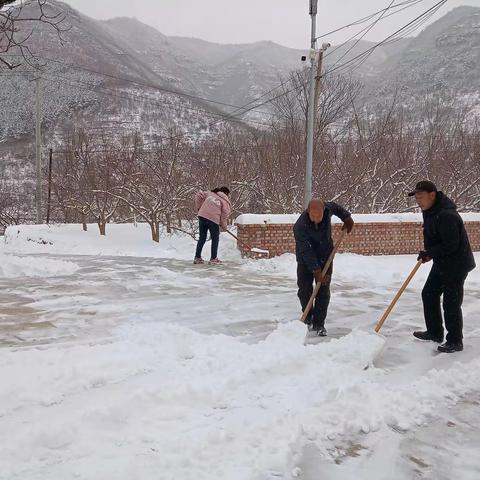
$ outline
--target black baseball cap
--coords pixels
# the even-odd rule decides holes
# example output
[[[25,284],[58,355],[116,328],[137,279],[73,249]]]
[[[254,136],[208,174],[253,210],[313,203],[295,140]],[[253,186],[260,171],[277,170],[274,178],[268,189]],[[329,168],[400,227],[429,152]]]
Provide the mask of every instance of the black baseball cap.
[[[417,193],[423,192],[427,192],[429,193],[438,191],[436,186],[433,182],[426,180],[425,181],[421,181],[417,183],[414,190],[409,193],[408,194],[409,197],[413,196]]]

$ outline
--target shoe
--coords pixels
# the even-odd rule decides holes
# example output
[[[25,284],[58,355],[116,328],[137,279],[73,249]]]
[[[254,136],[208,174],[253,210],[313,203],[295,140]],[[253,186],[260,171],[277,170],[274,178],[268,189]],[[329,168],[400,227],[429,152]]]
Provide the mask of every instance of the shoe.
[[[192,263],[197,264],[203,264],[205,263],[203,259],[200,257],[195,257],[194,262]]]
[[[210,265],[221,265],[222,263],[222,261],[221,261],[217,258],[213,259],[212,258],[209,262]]]
[[[304,323],[308,326],[309,332],[312,328],[312,323],[313,317],[312,313],[309,313],[306,318]]]
[[[433,335],[427,331],[415,331],[413,334],[415,338],[425,341],[433,341],[438,343],[442,343],[443,341],[443,336],[437,336]]]
[[[327,336],[327,330],[322,326],[318,327],[314,327],[314,329],[316,332],[318,336],[323,337]]]
[[[458,352],[463,350],[463,343],[461,342],[445,342],[445,343],[437,347],[438,352],[445,353],[451,353]]]

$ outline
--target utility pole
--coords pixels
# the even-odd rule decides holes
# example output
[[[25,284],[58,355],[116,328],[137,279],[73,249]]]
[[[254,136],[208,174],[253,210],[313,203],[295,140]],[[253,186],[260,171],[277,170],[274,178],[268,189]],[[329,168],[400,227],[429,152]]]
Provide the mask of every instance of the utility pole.
[[[50,220],[51,202],[51,195],[52,173],[53,151],[50,147],[49,154],[49,169],[48,186],[48,190],[47,211],[47,217],[46,222],[48,225]]]
[[[314,105],[315,101],[315,75],[317,55],[316,48],[316,20],[318,4],[318,0],[310,0],[310,9],[309,13],[311,17],[311,37],[310,60],[309,98],[308,100],[307,123],[307,147],[306,164],[305,181],[304,202],[304,206],[306,209],[312,197],[312,180],[313,158],[313,137],[314,131],[315,109]]]
[[[323,63],[323,57],[324,51],[328,48],[329,44],[323,44],[321,49],[319,50],[318,57],[317,74],[315,78],[315,90],[314,111],[314,115],[316,115],[321,88],[322,69]]]
[[[36,176],[37,174],[36,183],[36,220],[37,224],[42,224],[42,190],[41,161],[41,120],[42,116],[41,111],[41,78],[40,76],[36,78]]]

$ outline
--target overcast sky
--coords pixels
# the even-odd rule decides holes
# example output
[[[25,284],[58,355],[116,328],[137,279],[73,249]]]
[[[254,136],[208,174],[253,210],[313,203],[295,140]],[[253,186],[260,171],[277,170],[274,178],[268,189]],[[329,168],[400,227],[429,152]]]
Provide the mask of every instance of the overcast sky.
[[[220,43],[242,43],[263,40],[270,40],[290,47],[305,48],[309,46],[310,24],[308,13],[309,0],[63,0],[87,15],[100,19],[106,19],[121,16],[135,17],[141,21],[155,27],[164,34],[194,37]],[[392,0],[319,0],[319,14],[317,24],[318,34],[332,30],[388,6]],[[425,10],[437,3],[438,0],[423,0],[416,5],[378,23],[364,38],[371,40],[381,40]],[[480,0],[449,0],[434,18],[438,18],[459,5],[472,5],[480,7]],[[357,26],[327,38],[332,43],[337,43],[353,35],[364,26]],[[406,0],[394,0],[394,4],[402,3]]]

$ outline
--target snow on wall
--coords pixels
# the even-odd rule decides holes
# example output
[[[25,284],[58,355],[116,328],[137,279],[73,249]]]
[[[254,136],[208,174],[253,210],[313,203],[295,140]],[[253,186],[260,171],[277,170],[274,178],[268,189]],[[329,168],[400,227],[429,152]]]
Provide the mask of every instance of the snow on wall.
[[[298,218],[300,214],[241,214],[234,222],[238,225],[277,225],[294,224]],[[390,214],[353,214],[352,217],[356,223],[406,223],[411,222],[418,223],[423,221],[421,213],[392,213]],[[470,212],[468,213],[460,213],[465,222],[480,221],[480,212]],[[341,220],[336,217],[332,217],[332,223],[341,223]]]
[[[343,241],[340,252],[345,252],[363,255],[391,255],[414,254],[423,248],[423,236],[421,215],[415,214],[394,214],[392,215],[353,215],[356,224],[351,234],[347,235]],[[269,251],[270,257],[295,252],[295,243],[292,226],[295,216],[256,215],[258,216],[244,216],[237,224],[237,231],[240,242],[239,248],[244,255],[249,255],[248,250],[242,244]],[[480,214],[476,213],[462,214],[464,219],[470,242],[474,251],[480,251]],[[334,219],[333,236],[337,237],[341,228],[341,221]],[[263,224],[257,220],[264,220]]]

